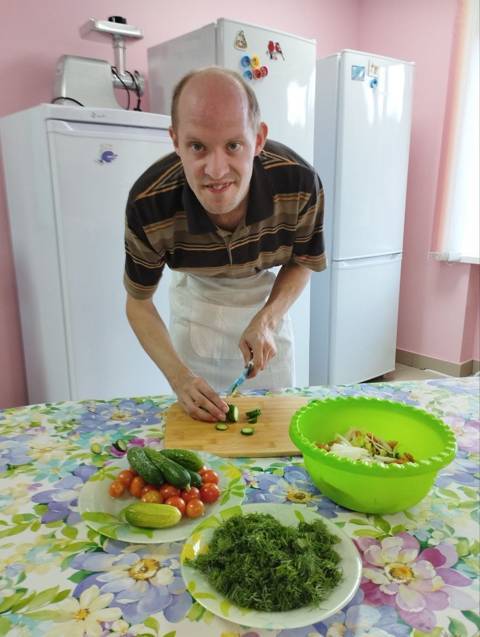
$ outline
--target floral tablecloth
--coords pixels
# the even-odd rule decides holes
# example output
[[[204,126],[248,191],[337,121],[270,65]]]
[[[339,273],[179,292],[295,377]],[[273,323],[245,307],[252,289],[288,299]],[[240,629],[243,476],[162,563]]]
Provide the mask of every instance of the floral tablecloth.
[[[163,436],[163,412],[174,401],[172,397],[142,398],[47,404],[0,410],[0,635],[12,637],[57,637],[154,635],[164,637],[307,637],[318,635],[333,637],[366,636],[467,636],[478,634],[480,628],[478,584],[479,580],[478,485],[479,475],[479,378],[367,384],[334,388],[289,389],[281,393],[296,393],[318,398],[330,395],[365,395],[391,399],[424,408],[441,417],[454,431],[458,440],[458,458],[440,473],[433,489],[419,505],[400,514],[380,516],[364,515],[343,509],[321,495],[312,484],[299,458],[237,459],[247,485],[247,502],[302,502],[344,529],[355,540],[364,564],[361,587],[349,605],[324,622],[293,630],[274,631],[250,629],[222,620],[202,608],[185,589],[179,567],[180,543],[154,545],[128,544],[110,540],[87,528],[78,514],[77,499],[81,487],[97,468],[113,458],[106,452],[98,456],[91,452],[92,441],[107,449],[116,439],[139,439],[140,444]]]

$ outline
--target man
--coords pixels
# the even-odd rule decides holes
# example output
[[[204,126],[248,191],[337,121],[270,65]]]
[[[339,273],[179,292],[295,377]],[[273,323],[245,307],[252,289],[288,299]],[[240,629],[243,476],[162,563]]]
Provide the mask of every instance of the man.
[[[238,374],[243,363],[254,362],[248,386],[268,387],[293,385],[293,354],[291,329],[287,311],[307,284],[312,270],[319,271],[325,267],[323,240],[323,196],[320,182],[313,169],[289,148],[267,140],[267,125],[261,121],[255,93],[235,72],[212,67],[188,74],[178,84],[173,95],[171,137],[176,151],[158,161],[141,176],[130,192],[126,217],[126,264],[124,281],[127,292],[127,317],[144,349],[166,376],[184,410],[196,419],[211,421],[224,420],[227,406],[217,393],[228,386]],[[172,270],[170,334],[151,300],[166,263]],[[277,277],[268,269],[281,266]]]

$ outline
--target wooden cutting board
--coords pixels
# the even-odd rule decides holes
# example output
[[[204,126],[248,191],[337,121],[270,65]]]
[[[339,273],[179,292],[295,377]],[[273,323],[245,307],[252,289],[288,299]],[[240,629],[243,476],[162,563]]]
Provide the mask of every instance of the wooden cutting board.
[[[230,425],[227,431],[218,431],[213,423],[200,422],[189,417],[176,402],[166,412],[166,421],[164,445],[168,448],[184,448],[203,451],[225,457],[271,457],[289,455],[301,455],[301,453],[290,440],[288,433],[291,418],[298,409],[308,403],[310,398],[298,396],[249,396],[235,395],[229,402],[238,406],[240,414],[239,421]],[[261,415],[255,425],[248,425],[245,412],[257,408],[261,409]],[[240,430],[247,425],[255,428],[255,433],[250,436],[241,435]]]

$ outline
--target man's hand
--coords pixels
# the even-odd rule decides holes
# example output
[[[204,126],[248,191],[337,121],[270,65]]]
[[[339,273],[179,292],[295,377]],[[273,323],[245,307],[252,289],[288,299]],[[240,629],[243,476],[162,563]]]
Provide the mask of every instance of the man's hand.
[[[253,379],[258,373],[266,368],[269,362],[277,354],[277,348],[275,342],[274,328],[265,321],[261,314],[257,314],[251,321],[243,333],[238,344],[244,357],[246,366],[250,360],[253,360],[253,368],[248,377]]]
[[[176,394],[179,403],[188,415],[195,419],[210,422],[224,421],[228,406],[216,393],[204,379],[190,372],[186,372],[178,381],[171,381],[172,388]]]

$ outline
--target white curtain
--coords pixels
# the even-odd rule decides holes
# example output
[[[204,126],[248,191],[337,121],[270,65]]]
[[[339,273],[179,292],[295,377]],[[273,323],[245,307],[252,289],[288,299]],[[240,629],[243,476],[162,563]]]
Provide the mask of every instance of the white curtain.
[[[436,259],[469,263],[480,263],[479,156],[480,152],[479,139],[479,58],[480,54],[479,43],[479,0],[460,0],[459,11],[450,78],[446,126],[442,148],[442,156],[436,212],[436,229],[432,253]]]

